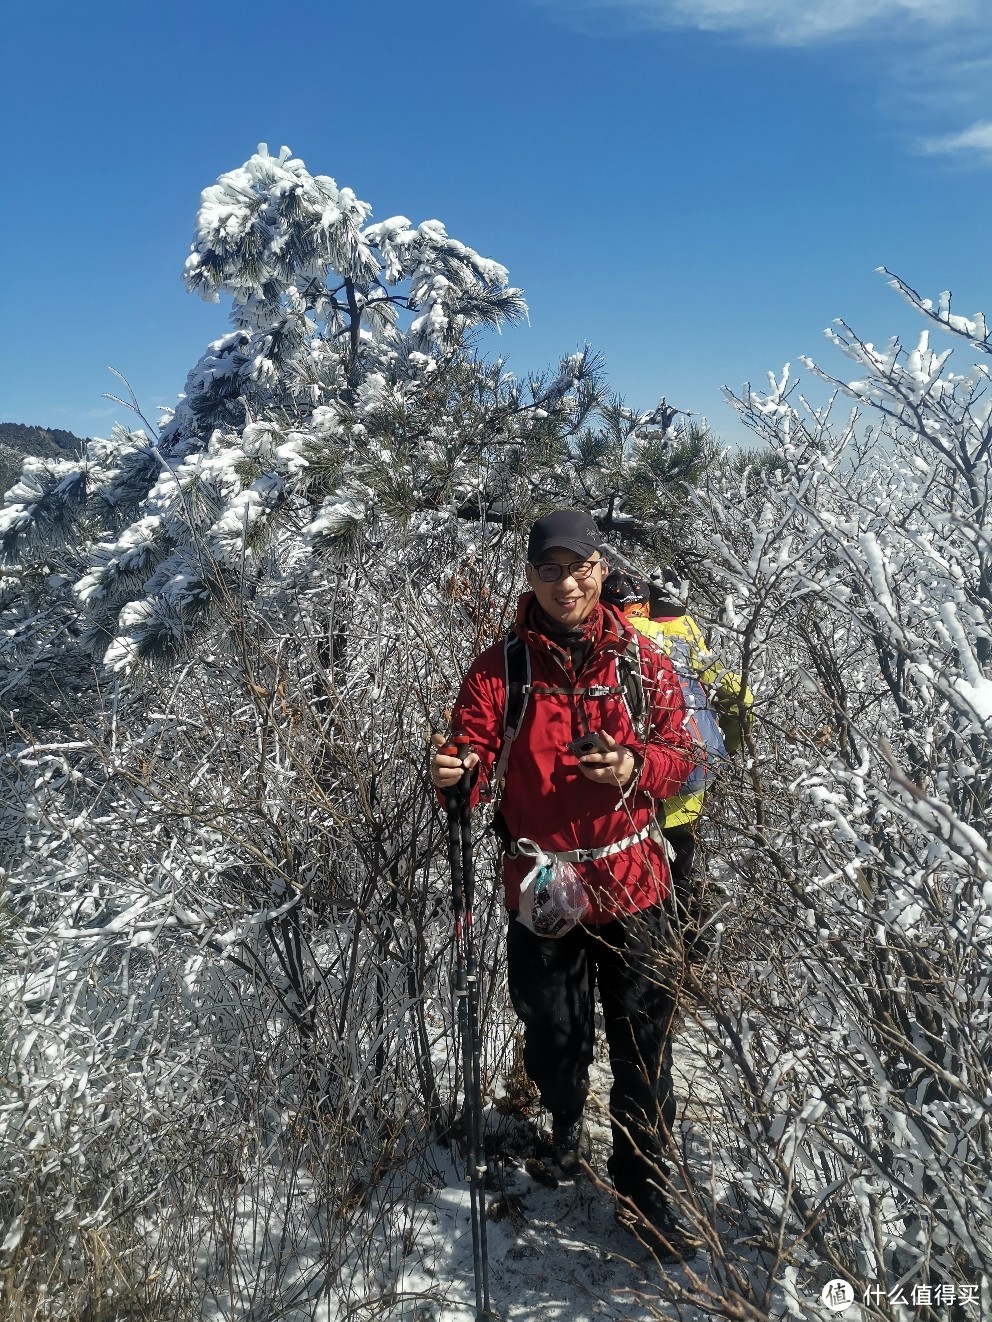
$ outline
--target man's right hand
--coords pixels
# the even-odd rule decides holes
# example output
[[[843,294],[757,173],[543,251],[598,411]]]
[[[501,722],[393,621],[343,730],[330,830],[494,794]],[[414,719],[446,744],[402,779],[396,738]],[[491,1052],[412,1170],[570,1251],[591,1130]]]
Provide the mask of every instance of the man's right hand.
[[[463,763],[456,755],[439,751],[449,744],[448,737],[435,732],[430,739],[434,749],[430,763],[430,774],[433,785],[440,790],[451,789],[460,782],[464,770],[474,768],[479,762],[479,755],[473,750],[469,750]]]

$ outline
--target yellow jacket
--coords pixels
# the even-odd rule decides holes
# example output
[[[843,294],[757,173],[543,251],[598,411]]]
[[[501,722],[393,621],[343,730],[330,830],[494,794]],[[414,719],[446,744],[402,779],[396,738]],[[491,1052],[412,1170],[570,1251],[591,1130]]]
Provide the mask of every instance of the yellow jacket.
[[[715,708],[728,753],[733,754],[741,747],[743,724],[754,700],[750,689],[743,685],[741,677],[722,666],[710,653],[703,632],[688,613],[653,621],[640,613],[637,605],[625,608],[625,613],[633,626],[661,647],[671,659],[677,671],[691,668],[705,688]],[[659,808],[658,817],[663,828],[667,829],[690,824],[698,818],[703,807],[704,791],[680,795],[666,800]]]

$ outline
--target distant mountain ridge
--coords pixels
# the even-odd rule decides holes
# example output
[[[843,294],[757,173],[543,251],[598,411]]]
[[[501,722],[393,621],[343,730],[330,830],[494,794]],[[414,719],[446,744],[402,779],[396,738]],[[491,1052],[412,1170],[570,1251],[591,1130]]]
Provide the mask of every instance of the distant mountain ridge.
[[[0,427],[0,494],[7,491],[19,478],[23,461],[26,456],[62,459],[70,459],[78,456],[87,438],[81,438],[66,430],[27,425],[14,422],[1,422]]]

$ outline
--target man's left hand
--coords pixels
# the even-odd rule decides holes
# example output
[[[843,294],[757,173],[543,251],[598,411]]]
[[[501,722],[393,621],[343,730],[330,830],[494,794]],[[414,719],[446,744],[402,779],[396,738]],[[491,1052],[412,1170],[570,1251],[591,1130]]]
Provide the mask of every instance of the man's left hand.
[[[590,753],[579,758],[579,768],[588,779],[600,784],[626,786],[637,772],[640,760],[630,748],[621,745],[610,735],[600,730],[600,736],[607,747],[607,751]]]

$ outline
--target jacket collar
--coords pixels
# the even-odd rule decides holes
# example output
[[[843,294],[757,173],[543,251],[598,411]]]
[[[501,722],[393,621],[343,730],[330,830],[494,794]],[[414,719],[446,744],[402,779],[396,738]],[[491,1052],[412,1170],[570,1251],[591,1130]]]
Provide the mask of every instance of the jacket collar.
[[[591,655],[620,655],[636,635],[634,628],[617,609],[601,601],[596,608],[601,612],[601,626],[596,630]],[[519,596],[513,632],[532,649],[544,652],[559,659],[564,655],[564,650],[558,641],[548,636],[535,627],[532,609],[536,604],[534,593],[530,589]]]

